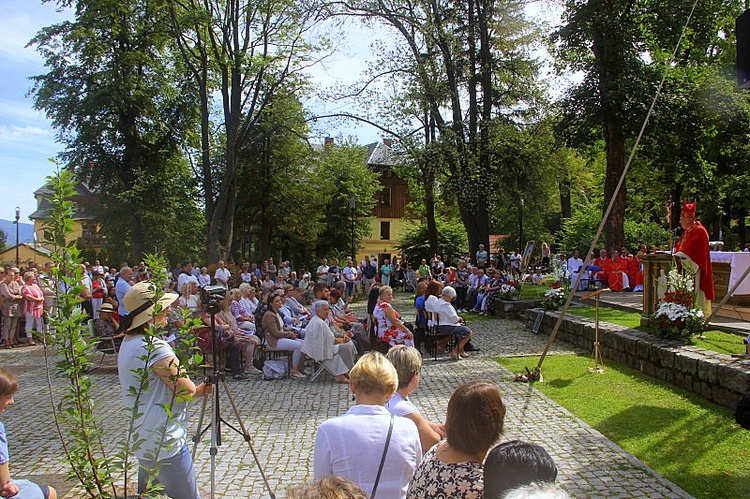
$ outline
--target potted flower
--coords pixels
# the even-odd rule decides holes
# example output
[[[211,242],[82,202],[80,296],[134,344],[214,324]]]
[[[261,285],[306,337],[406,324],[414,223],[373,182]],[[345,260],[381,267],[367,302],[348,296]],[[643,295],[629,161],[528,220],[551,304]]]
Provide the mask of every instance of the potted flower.
[[[501,284],[498,291],[498,295],[499,299],[504,300],[516,300],[520,293],[520,288],[516,283],[510,282],[506,282]]]
[[[566,294],[564,288],[558,287],[547,290],[545,293],[542,300],[542,305],[544,309],[549,310],[557,310],[561,308],[564,304],[566,299]]]
[[[649,320],[649,325],[655,334],[664,338],[681,340],[690,343],[694,334],[699,334],[704,330],[705,322],[705,315],[702,309],[693,306],[695,298],[694,275],[686,270],[679,272],[676,268],[672,268],[666,278],[666,290],[656,310]]]

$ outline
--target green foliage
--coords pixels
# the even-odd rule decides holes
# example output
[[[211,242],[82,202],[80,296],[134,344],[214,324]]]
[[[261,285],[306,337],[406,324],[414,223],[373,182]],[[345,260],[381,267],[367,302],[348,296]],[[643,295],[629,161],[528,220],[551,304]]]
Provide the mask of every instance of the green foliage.
[[[4,231],[0,229],[0,251],[2,251],[5,249],[7,242],[7,235]]]
[[[316,163],[312,173],[313,184],[319,190],[324,204],[318,207],[316,213],[322,223],[322,229],[318,237],[316,252],[319,256],[330,254],[334,250],[340,250],[351,248],[351,229],[352,213],[349,202],[350,198],[355,199],[355,246],[360,239],[370,235],[370,222],[369,215],[375,203],[375,195],[380,187],[377,174],[365,164],[365,148],[349,142],[343,144],[325,147]]]
[[[601,221],[601,208],[592,204],[577,211],[572,218],[564,221],[562,229],[558,235],[558,239],[562,251],[571,252],[576,249],[581,250],[582,259],[591,244]],[[632,249],[636,248],[641,244],[646,244],[648,248],[653,245],[657,247],[668,245],[669,239],[669,233],[664,227],[658,224],[649,222],[638,222],[627,218],[624,225],[625,229],[625,245]],[[601,237],[596,247],[604,247],[604,242]]]
[[[44,111],[56,127],[58,139],[67,147],[61,156],[67,167],[101,196],[101,208],[96,214],[101,221],[109,245],[106,251],[111,258],[139,260],[144,252],[157,246],[166,247],[169,253],[192,252],[203,229],[197,221],[198,205],[195,201],[198,193],[193,182],[187,180],[187,165],[181,161],[181,147],[197,116],[193,91],[178,58],[172,57],[165,3],[140,0],[129,0],[122,2],[77,2],[74,19],[42,29],[31,42],[44,58],[48,72],[33,78],[35,107]]]
[[[438,240],[439,254],[448,256],[448,262],[455,262],[468,251],[468,243],[465,229],[458,219],[450,219],[438,218],[436,221],[438,229]],[[430,251],[426,224],[413,225],[403,234],[397,247],[403,254],[406,261],[411,263],[415,270],[422,258],[429,260],[433,256]]]
[[[746,479],[750,471],[750,432],[739,429],[730,410],[707,401],[698,396],[610,361],[605,362],[606,373],[602,375],[588,373],[586,369],[594,364],[590,357],[562,355],[547,357],[543,365],[544,383],[536,383],[534,387],[583,420],[663,476],[696,497],[705,498],[726,497],[747,497],[750,493],[750,485]],[[522,372],[524,367],[536,362],[536,358],[505,358],[498,361],[513,372]]]
[[[84,287],[81,283],[83,275],[81,254],[72,238],[74,205],[70,199],[75,193],[75,180],[72,173],[64,170],[46,180],[52,192],[50,200],[51,209],[43,227],[44,239],[52,245],[53,277],[56,283],[56,312],[48,317],[55,332],[54,341],[60,359],[56,364],[56,369],[68,382],[58,402],[50,384],[50,394],[57,430],[63,446],[65,461],[70,465],[69,480],[80,483],[88,497],[105,499],[117,497],[115,479],[124,472],[124,489],[127,496],[128,475],[133,464],[131,452],[142,440],[135,423],[140,414],[136,404],[132,412],[122,422],[127,431],[122,448],[114,455],[110,455],[102,443],[101,417],[97,416],[92,396],[93,378],[88,373],[93,367],[91,359],[95,352],[98,339],[90,337],[87,323],[89,318],[80,307],[80,294]],[[167,279],[164,261],[154,256],[147,256],[146,261],[151,269],[156,269],[153,285],[160,294]],[[130,394],[138,399],[148,389],[148,356],[136,373],[141,385]],[[189,333],[194,324],[189,322],[184,331],[185,351],[194,351],[194,340]],[[183,368],[190,371],[203,359],[193,354]],[[147,489],[147,493],[159,491],[161,487],[153,483],[156,471],[148,470],[152,480]],[[161,331],[148,330],[147,337],[156,337]]]

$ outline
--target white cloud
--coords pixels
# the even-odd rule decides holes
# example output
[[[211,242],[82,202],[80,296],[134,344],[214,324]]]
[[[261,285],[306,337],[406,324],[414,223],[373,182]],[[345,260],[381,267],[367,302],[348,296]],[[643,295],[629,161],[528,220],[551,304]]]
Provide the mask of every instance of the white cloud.
[[[37,143],[41,140],[51,138],[52,134],[50,130],[39,127],[29,126],[4,125],[0,127],[0,144],[6,144],[12,142],[33,142]]]

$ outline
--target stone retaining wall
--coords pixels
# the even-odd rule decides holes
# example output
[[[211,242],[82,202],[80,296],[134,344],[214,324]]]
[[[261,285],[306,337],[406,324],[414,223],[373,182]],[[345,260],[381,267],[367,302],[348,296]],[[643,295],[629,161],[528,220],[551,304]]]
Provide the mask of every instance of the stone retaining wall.
[[[599,331],[602,356],[697,394],[718,404],[734,409],[740,398],[750,390],[750,360],[744,360],[692,346],[685,345],[677,341],[667,340],[636,330],[607,323],[600,322]],[[557,338],[593,352],[595,337],[595,325],[592,319],[567,315],[557,334]],[[547,311],[538,332],[550,335],[559,316],[559,312]],[[540,309],[528,309],[524,315],[529,324],[533,324]]]
[[[527,310],[541,306],[542,300],[540,299],[526,300],[506,300],[496,299],[494,303],[495,308],[494,313],[495,316],[506,319],[516,319],[523,320]]]

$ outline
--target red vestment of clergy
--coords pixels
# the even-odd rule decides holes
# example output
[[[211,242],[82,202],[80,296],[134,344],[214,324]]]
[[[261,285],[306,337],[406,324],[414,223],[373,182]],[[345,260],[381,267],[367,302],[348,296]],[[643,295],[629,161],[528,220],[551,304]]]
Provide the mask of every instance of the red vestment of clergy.
[[[594,260],[593,265],[602,269],[601,271],[592,272],[591,279],[602,281],[603,286],[608,287],[608,275],[607,271],[608,263],[612,260],[608,257],[606,258],[598,257]]]
[[[623,274],[626,274],[627,270],[627,261],[619,258],[616,260],[611,258],[604,261],[604,269],[609,288],[613,291],[622,291],[624,288],[624,283]]]
[[[637,286],[641,285],[642,286],[644,282],[643,273],[641,269],[641,262],[637,255],[628,258],[628,265],[627,272],[629,279],[631,288],[635,290]]]
[[[714,288],[712,270],[712,266],[710,258],[709,240],[708,233],[704,226],[700,222],[695,221],[693,227],[684,231],[674,248],[673,253],[681,252],[688,256],[691,260],[697,264],[700,270],[700,288],[704,293],[707,300],[714,300]]]

